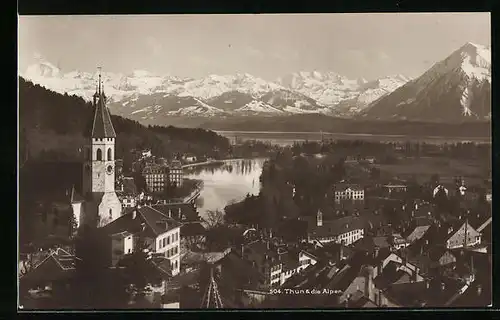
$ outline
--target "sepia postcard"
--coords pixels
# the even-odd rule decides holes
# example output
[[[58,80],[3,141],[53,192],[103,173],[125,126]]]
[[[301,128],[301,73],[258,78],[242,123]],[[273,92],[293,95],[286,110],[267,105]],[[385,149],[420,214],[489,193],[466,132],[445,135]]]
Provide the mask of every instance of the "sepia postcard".
[[[18,310],[227,309],[316,309],[485,308],[492,305],[492,250],[491,33],[490,13],[397,13],[238,15],[18,15],[18,54],[19,193],[18,204]]]

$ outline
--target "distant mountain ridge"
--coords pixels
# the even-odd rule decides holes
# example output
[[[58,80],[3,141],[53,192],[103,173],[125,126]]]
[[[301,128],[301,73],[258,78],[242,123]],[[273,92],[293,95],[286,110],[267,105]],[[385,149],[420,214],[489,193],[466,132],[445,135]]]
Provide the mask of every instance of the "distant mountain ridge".
[[[363,79],[352,80],[327,72],[323,74],[317,71],[311,72],[301,72],[287,76],[293,78],[291,82],[285,77],[271,82],[249,74],[223,75],[210,75],[201,79],[181,78],[168,75],[155,75],[146,71],[139,70],[130,74],[110,73],[102,73],[104,87],[109,99],[111,112],[139,120],[152,117],[171,116],[194,116],[259,115],[267,116],[312,113],[337,115],[336,105],[345,100],[349,102],[354,111],[344,108],[340,113],[358,112],[374,99],[391,91],[409,80],[402,76],[388,77],[369,82]],[[48,61],[41,60],[21,74],[25,78],[56,92],[80,96],[89,102],[95,90],[97,73],[74,71],[64,73]],[[333,98],[326,98],[333,92]]]
[[[491,48],[471,43],[467,43],[443,60],[437,63],[418,78],[408,82],[391,93],[383,97],[364,110],[363,116],[374,118],[385,118],[442,121],[460,121],[464,119],[489,119],[491,115]]]
[[[292,73],[271,81],[244,73],[232,75],[211,75],[198,79],[177,77],[170,75],[155,75],[149,72],[138,70],[129,74],[113,73],[103,73],[103,84],[108,97],[110,110],[116,114],[142,122],[167,123],[171,117],[215,117],[219,118],[256,116],[269,117],[294,115],[315,114],[349,118],[367,117],[371,119],[402,119],[422,121],[456,121],[476,119],[489,119],[491,112],[491,51],[489,47],[467,43],[442,61],[437,63],[417,79],[411,79],[399,74],[368,81],[364,78],[350,79],[333,72],[307,71]],[[75,71],[64,73],[48,61],[41,60],[20,74],[25,78],[56,92],[80,96],[89,102],[95,90],[97,74]]]

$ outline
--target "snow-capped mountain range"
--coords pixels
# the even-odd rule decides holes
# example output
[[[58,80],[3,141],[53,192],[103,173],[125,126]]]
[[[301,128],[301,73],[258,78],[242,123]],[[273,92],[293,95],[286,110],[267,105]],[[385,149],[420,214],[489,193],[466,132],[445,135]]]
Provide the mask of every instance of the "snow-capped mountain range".
[[[337,114],[335,106],[344,101],[349,101],[350,105],[361,110],[374,100],[392,91],[409,80],[403,76],[388,77],[369,82],[363,79],[351,80],[331,72],[321,73],[317,71],[294,73],[273,81],[269,81],[247,74],[225,75],[210,75],[201,79],[181,78],[169,75],[157,75],[142,70],[127,74],[102,72],[102,77],[104,89],[109,99],[111,110],[116,114],[141,118],[164,115],[200,116],[227,115],[235,114],[240,115],[278,115],[312,113]],[[48,61],[41,60],[29,67],[21,76],[56,92],[80,96],[89,101],[96,89],[98,73],[75,71],[64,73]]]
[[[460,110],[460,117],[481,117],[490,112],[488,106],[491,87],[491,52],[489,48],[468,43],[434,66],[414,81],[402,75],[389,76],[371,81],[363,79],[349,79],[333,72],[321,72],[317,71],[292,73],[271,81],[248,74],[222,75],[210,75],[201,79],[183,78],[167,75],[158,75],[142,70],[127,74],[102,72],[104,90],[109,98],[109,107],[113,113],[141,121],[153,120],[160,124],[162,117],[182,116],[187,117],[194,116],[221,117],[233,115],[266,115],[270,116],[311,113],[342,116],[363,116],[379,118],[393,117],[410,118],[432,118],[434,110],[441,109],[438,119],[450,112]],[[98,73],[75,71],[65,73],[48,61],[40,60],[19,75],[56,92],[80,96],[89,101],[96,89]]]
[[[363,111],[364,116],[380,118],[402,118],[418,120],[458,120],[466,118],[488,119],[491,114],[491,48],[471,43],[467,43],[445,59],[435,64],[431,68],[418,78],[408,82],[390,94],[382,97]]]

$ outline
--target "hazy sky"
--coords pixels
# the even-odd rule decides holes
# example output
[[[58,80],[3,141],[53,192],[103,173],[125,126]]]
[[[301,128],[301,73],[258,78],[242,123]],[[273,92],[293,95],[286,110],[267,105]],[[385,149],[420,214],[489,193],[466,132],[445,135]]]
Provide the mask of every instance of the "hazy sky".
[[[398,73],[414,77],[418,76],[434,63],[442,59],[467,42],[490,45],[490,13],[472,13],[380,14],[248,15],[163,15],[111,16],[23,16],[19,18],[19,67],[22,72],[39,56],[61,67],[63,72],[75,70],[94,71],[99,64],[107,71],[127,73],[139,69],[155,73],[191,77],[198,77],[214,74],[248,73],[271,80],[291,72],[302,71],[332,71],[352,78],[363,77],[369,79]]]

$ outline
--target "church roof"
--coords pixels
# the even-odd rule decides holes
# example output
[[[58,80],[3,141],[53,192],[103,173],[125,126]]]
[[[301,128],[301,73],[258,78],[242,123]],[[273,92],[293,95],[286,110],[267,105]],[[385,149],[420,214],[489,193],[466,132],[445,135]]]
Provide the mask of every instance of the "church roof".
[[[104,93],[101,93],[95,107],[94,119],[92,129],[92,138],[115,138],[116,134],[112,124],[111,117],[105,101],[106,97],[105,97]]]

